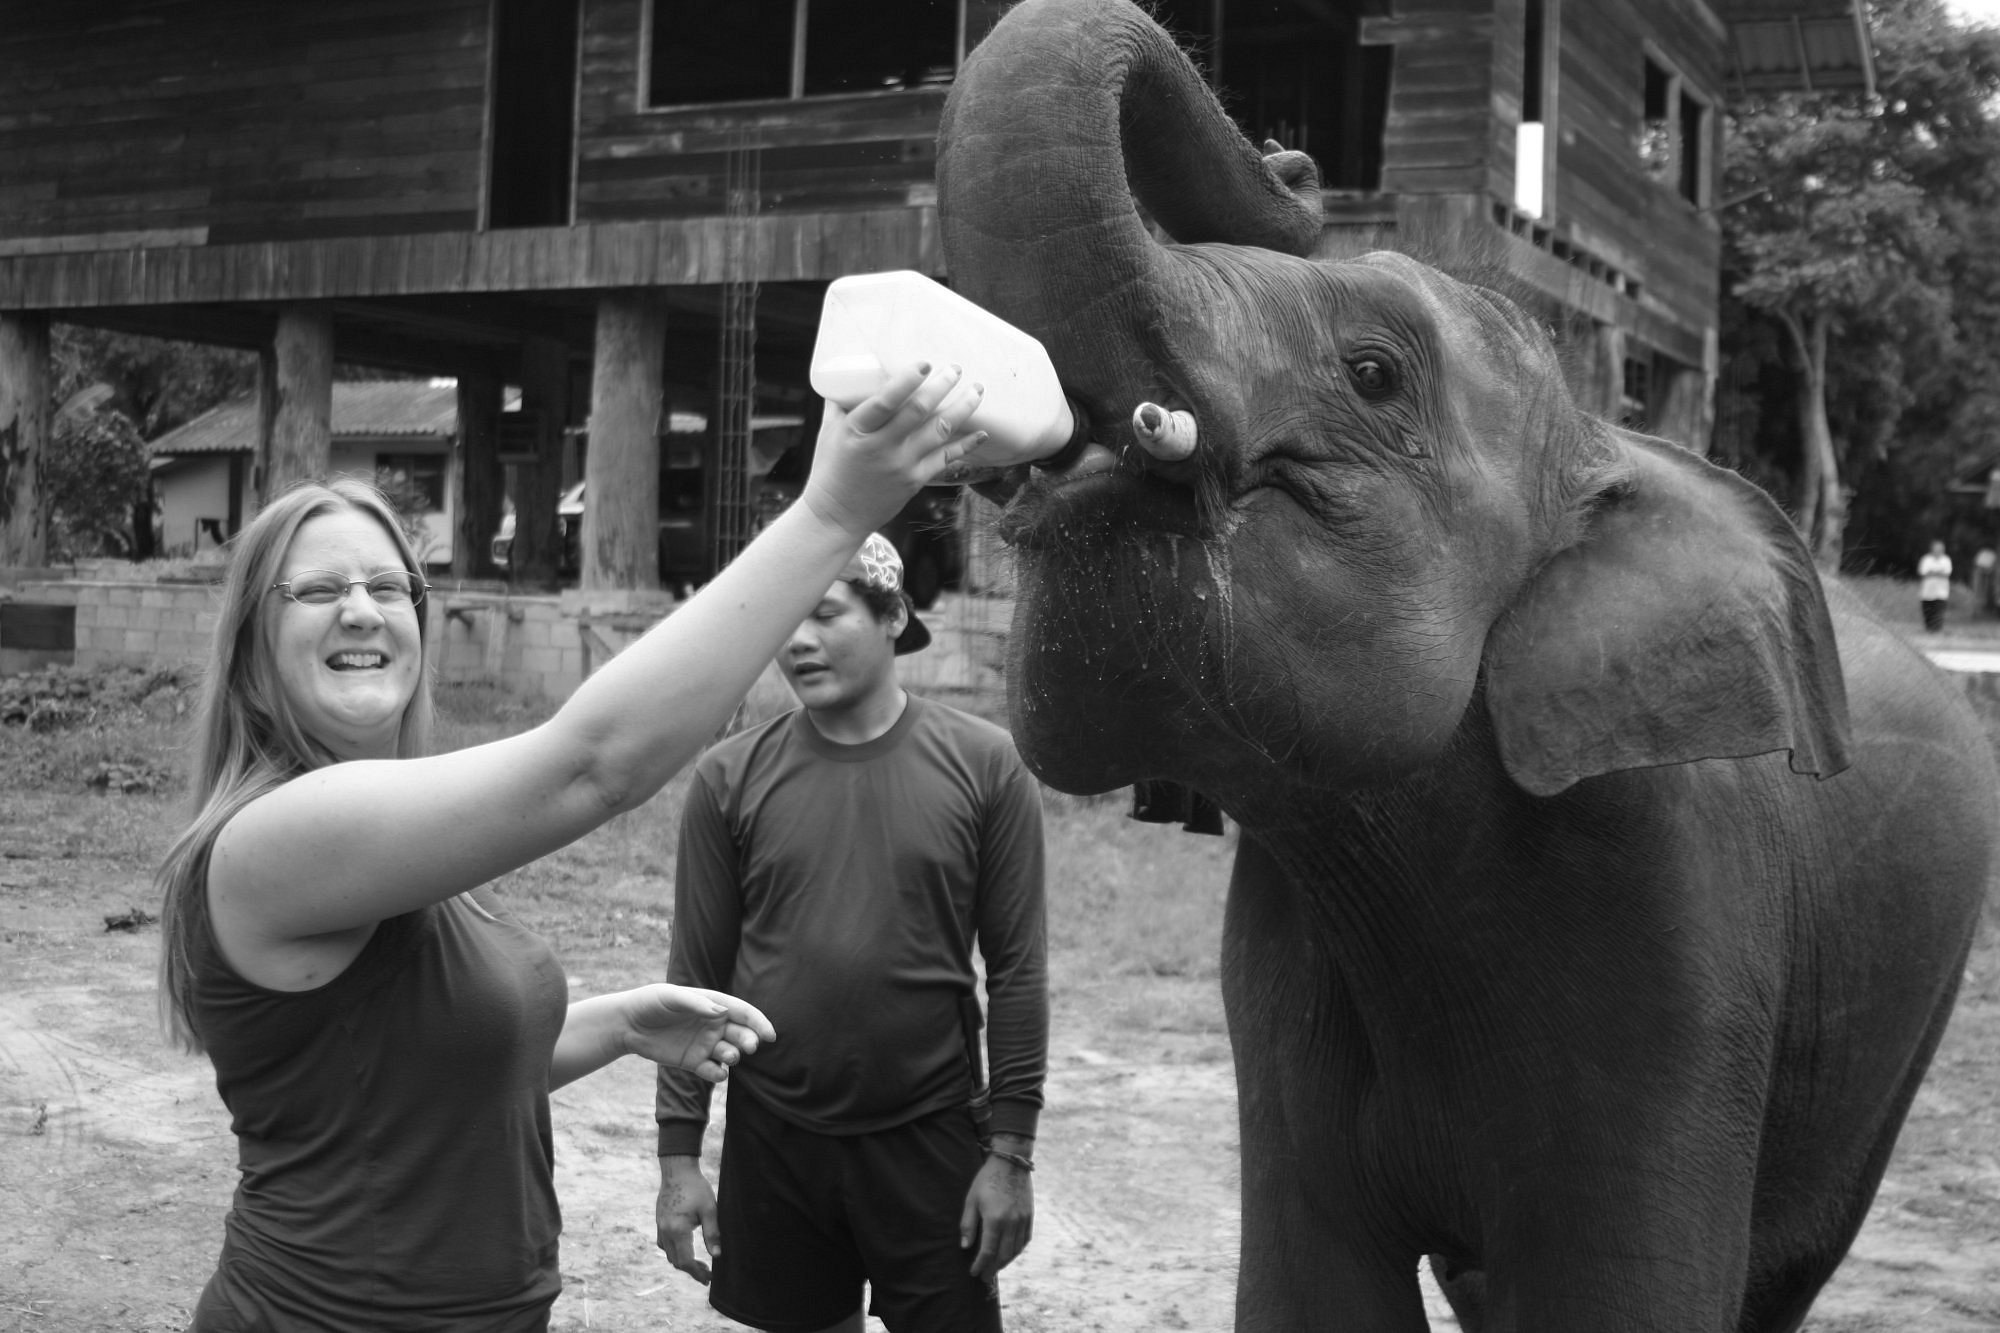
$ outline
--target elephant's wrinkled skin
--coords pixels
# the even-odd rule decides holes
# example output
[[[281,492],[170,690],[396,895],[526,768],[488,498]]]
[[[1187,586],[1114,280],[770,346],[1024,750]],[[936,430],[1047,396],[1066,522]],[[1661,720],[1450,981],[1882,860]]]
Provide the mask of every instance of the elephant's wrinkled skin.
[[[1011,679],[1015,731],[1030,764],[1054,786],[1081,793],[1166,778],[1212,794],[1243,829],[1226,919],[1223,977],[1241,1096],[1244,1208],[1239,1329],[1422,1330],[1415,1268],[1433,1253],[1469,1328],[1546,1332],[1794,1329],[1858,1228],[1950,1008],[1988,875],[1997,781],[1984,739],[1954,687],[1818,578],[1788,522],[1756,489],[1684,450],[1609,427],[1573,406],[1544,333],[1504,298],[1391,253],[1321,261],[1310,167],[1296,153],[1265,160],[1234,131],[1170,40],[1120,0],[1029,0],[972,54],[949,100],[940,138],[939,197],[949,268],[960,290],[1043,339],[1099,444],[1022,482],[1004,521],[1021,557]],[[1132,431],[1140,403],[1192,413],[1200,435],[1193,457],[1161,462]],[[1157,244],[1134,212],[1133,191],[1170,237]]]

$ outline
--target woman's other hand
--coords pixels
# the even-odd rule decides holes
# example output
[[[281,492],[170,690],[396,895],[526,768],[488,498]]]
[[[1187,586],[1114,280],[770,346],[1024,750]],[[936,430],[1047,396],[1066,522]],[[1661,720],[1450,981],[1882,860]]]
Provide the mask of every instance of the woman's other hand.
[[[888,520],[920,488],[978,443],[984,435],[962,429],[984,395],[983,385],[967,382],[957,366],[932,367],[920,363],[893,370],[884,386],[849,412],[828,401],[803,499],[824,520],[847,531],[866,534]]]
[[[775,1029],[756,1007],[723,992],[660,983],[627,993],[626,1018],[628,1029],[626,1044],[629,1051],[663,1066],[691,1071],[711,1082],[723,1082],[730,1067],[757,1051],[762,1043],[776,1040]]]

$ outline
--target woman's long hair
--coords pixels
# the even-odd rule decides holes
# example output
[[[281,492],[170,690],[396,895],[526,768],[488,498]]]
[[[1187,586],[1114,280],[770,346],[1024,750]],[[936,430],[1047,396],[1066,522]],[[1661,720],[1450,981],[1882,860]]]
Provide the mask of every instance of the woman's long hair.
[[[201,1053],[204,1044],[193,1017],[194,947],[208,928],[205,889],[209,855],[219,831],[249,802],[303,773],[335,761],[332,753],[304,732],[276,674],[270,617],[264,611],[299,526],[311,518],[346,510],[376,519],[394,544],[404,567],[421,578],[422,566],[384,496],[370,484],[352,477],[326,480],[301,482],[274,499],[235,539],[196,716],[189,824],[169,848],[154,877],[162,898],[158,997],[162,1024],[171,1040],[190,1052]],[[426,753],[433,714],[428,607],[417,616],[422,656],[416,690],[404,713],[395,750],[400,758]]]

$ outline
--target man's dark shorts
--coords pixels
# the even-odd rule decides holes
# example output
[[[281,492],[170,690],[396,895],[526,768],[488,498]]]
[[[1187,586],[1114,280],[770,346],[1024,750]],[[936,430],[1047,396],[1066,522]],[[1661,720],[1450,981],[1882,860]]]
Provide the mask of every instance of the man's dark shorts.
[[[895,1333],[998,1333],[1001,1324],[997,1291],[968,1273],[976,1251],[959,1245],[959,1224],[966,1195],[984,1159],[966,1110],[953,1107],[885,1131],[833,1137],[801,1129],[775,1116],[737,1085],[729,1095],[717,1200],[723,1253],[714,1262],[709,1302],[724,1316],[772,1333],[813,1333],[854,1314],[865,1280],[870,1290],[869,1311]]]

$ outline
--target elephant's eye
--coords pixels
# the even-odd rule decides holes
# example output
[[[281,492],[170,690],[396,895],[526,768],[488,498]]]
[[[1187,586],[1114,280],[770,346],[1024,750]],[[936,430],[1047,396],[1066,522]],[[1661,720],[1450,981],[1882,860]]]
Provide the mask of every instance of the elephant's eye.
[[[1397,377],[1391,363],[1379,356],[1361,356],[1349,363],[1350,373],[1359,392],[1368,399],[1379,400],[1395,392],[1397,385]]]

